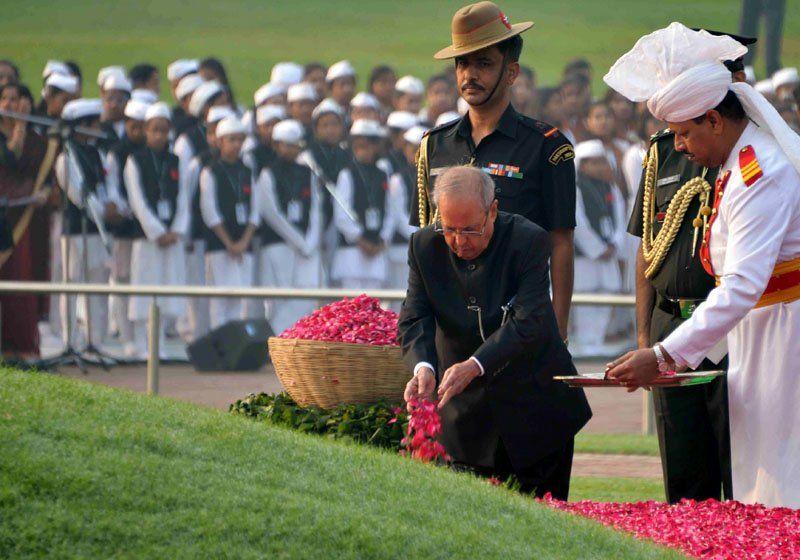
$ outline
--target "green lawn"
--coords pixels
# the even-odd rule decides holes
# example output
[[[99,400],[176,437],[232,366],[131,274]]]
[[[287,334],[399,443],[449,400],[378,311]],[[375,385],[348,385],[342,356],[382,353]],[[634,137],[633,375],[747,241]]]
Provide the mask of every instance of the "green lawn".
[[[449,26],[452,13],[467,1],[411,0],[402,3],[386,0],[374,0],[367,3],[348,0],[305,0],[294,2],[267,2],[252,0],[211,1],[137,0],[51,2],[24,0],[5,0],[0,28],[3,39],[2,55],[20,62],[26,80],[38,91],[41,69],[48,58],[73,58],[82,63],[91,94],[95,93],[94,81],[99,67],[114,63],[131,65],[146,60],[163,66],[177,57],[217,55],[227,63],[237,95],[249,98],[255,88],[267,80],[268,69],[278,60],[333,62],[344,57],[353,60],[365,83],[367,70],[377,63],[391,63],[401,72],[427,76],[443,66],[431,58],[432,53],[449,43]],[[677,19],[689,25],[737,31],[740,3],[732,0],[662,0],[658,2],[575,0],[568,2],[531,2],[524,0],[498,0],[513,21],[534,20],[537,25],[525,35],[526,46],[522,61],[538,70],[544,83],[554,83],[566,61],[582,55],[595,65],[595,91],[601,93],[601,77],[616,58],[644,34]],[[800,12],[790,1],[785,24],[784,65],[800,65]]]
[[[575,446],[575,452],[580,453],[612,454],[629,455],[659,456],[658,440],[656,436],[650,436],[635,434],[599,434],[582,432],[576,437]]]
[[[0,369],[0,541],[0,558],[266,558],[677,558],[681,556],[590,522],[551,510],[531,500],[465,475],[407,460],[389,452],[299,434],[189,404],[145,396],[45,374],[25,373]],[[615,495],[645,495],[653,489],[630,481],[612,481]],[[601,481],[576,481],[576,498],[602,494]]]

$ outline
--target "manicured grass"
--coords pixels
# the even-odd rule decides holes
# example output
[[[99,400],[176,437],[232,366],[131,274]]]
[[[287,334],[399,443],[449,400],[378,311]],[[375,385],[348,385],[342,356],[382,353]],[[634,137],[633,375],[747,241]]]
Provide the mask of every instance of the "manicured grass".
[[[280,60],[333,62],[345,57],[353,61],[361,77],[360,86],[364,87],[370,67],[382,63],[394,65],[400,73],[412,73],[426,77],[444,66],[431,58],[434,52],[449,43],[451,14],[467,0],[411,0],[401,3],[390,0],[373,0],[367,3],[348,0],[304,0],[296,2],[266,2],[255,0],[212,1],[140,0],[41,2],[26,0],[5,0],[0,27],[3,43],[1,56],[20,62],[25,80],[37,91],[43,66],[48,58],[74,59],[81,63],[88,82],[87,94],[96,94],[95,80],[98,68],[110,64],[132,65],[147,60],[162,67],[178,57],[218,55],[227,65],[237,97],[249,103],[253,91],[266,80],[270,66]],[[543,84],[554,84],[566,62],[578,56],[586,57],[595,66],[595,93],[604,91],[601,79],[614,60],[644,34],[677,20],[691,26],[702,26],[736,32],[741,2],[726,0],[662,0],[658,2],[575,0],[568,2],[530,2],[526,0],[500,0],[499,4],[514,21],[533,20],[537,25],[526,34],[522,62],[536,68]],[[800,64],[800,12],[791,2],[787,5],[783,46],[785,66]],[[764,71],[760,60],[756,71]]]
[[[660,479],[634,478],[609,478],[587,477],[574,477],[571,482],[569,501],[589,500],[607,502],[633,502],[651,500],[665,502],[664,486]]]
[[[575,444],[575,452],[580,453],[611,454],[630,455],[659,456],[658,440],[656,436],[650,436],[635,434],[608,434],[578,433]]]
[[[465,475],[407,460],[390,452],[303,435],[205,408],[37,373],[25,373],[0,369],[0,557],[5,558],[265,558],[679,558],[678,554],[635,540],[594,523],[562,514],[526,498]],[[576,481],[576,494],[585,498],[594,482]]]

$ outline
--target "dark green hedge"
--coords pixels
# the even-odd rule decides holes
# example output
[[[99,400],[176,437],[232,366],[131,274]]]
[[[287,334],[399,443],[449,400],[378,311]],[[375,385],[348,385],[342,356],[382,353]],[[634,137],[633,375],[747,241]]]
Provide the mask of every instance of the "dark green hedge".
[[[315,406],[301,407],[285,392],[274,395],[264,393],[252,394],[230,405],[229,410],[232,414],[241,415],[298,430],[302,432],[322,435],[336,439],[347,439],[360,443],[366,443],[385,448],[399,450],[407,427],[408,418],[405,409],[398,404],[383,401],[373,404],[355,404],[341,405],[332,409],[323,409]]]

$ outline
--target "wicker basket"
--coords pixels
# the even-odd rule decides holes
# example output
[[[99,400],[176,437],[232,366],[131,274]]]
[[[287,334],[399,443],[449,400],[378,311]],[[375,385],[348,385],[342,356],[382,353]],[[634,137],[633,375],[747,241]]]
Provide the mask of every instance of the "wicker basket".
[[[294,400],[302,406],[315,405],[325,408],[330,408],[343,403],[369,403],[384,399],[401,402],[405,385],[411,376],[401,360],[401,350],[399,346],[380,346],[271,337],[268,341],[270,356],[277,375],[284,387]]]

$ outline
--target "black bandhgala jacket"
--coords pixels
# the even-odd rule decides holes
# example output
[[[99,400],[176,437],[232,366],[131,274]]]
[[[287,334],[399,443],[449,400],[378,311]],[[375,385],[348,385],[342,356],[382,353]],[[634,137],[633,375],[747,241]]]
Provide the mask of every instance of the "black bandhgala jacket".
[[[521,216],[499,212],[495,222],[493,236],[484,252],[472,261],[461,260],[446,245],[444,237],[428,227],[413,234],[409,246],[409,283],[399,320],[399,331],[404,361],[411,370],[421,361],[434,365],[438,385],[449,366],[475,356],[485,368],[485,374],[475,379],[442,409],[442,443],[454,461],[476,466],[493,467],[495,451],[501,439],[515,469],[522,469],[564,447],[592,416],[583,391],[552,380],[554,375],[571,375],[576,373],[570,354],[560,337],[549,293],[549,271],[550,237],[543,229]],[[510,303],[512,311],[503,325],[504,306]],[[477,308],[480,308],[485,341],[481,337]]]

